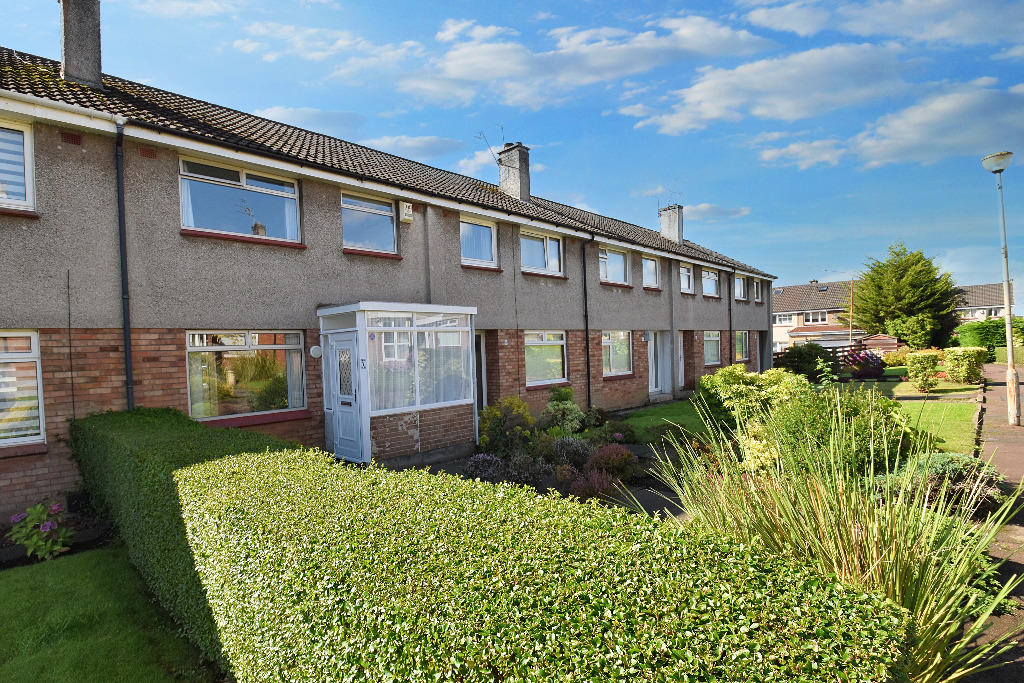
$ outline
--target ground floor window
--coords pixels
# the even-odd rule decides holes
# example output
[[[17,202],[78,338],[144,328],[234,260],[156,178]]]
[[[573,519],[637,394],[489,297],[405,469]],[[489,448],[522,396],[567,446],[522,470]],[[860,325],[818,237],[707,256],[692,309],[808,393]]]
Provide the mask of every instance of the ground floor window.
[[[0,447],[42,441],[44,434],[39,343],[38,332],[0,330]]]
[[[566,335],[564,331],[526,331],[525,336],[525,353],[526,379],[527,385],[535,385],[566,381]]]
[[[704,334],[704,359],[705,365],[717,365],[721,363],[721,350],[720,345],[721,333],[717,331],[706,331]]]
[[[473,400],[474,382],[472,356],[471,332],[468,315],[457,314],[387,312],[367,312],[367,355],[371,411],[385,411]]]
[[[632,370],[631,337],[630,331],[608,331],[602,333],[602,351],[603,375],[629,374]]]
[[[301,332],[232,331],[228,332],[187,332],[187,355],[190,413],[193,418],[205,418],[256,413],[305,407],[303,367],[303,336]]]
[[[747,360],[749,357],[749,331],[735,331],[735,356],[737,360]]]

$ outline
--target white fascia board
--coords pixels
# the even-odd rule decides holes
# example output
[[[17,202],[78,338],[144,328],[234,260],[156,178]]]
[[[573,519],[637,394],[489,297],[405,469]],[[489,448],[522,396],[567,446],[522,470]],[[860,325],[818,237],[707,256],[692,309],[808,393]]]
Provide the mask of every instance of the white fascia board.
[[[588,239],[593,233],[588,230],[571,228],[531,218],[487,208],[470,203],[433,196],[379,182],[348,177],[341,172],[331,172],[305,166],[300,162],[289,162],[176,135],[173,131],[164,132],[145,127],[132,126],[129,121],[125,128],[125,137],[178,150],[184,150],[219,159],[233,161],[274,170],[293,176],[317,179],[347,188],[361,189],[474,215],[498,222],[514,223],[543,231]],[[0,111],[10,113],[24,119],[39,120],[112,134],[116,134],[116,115],[6,90],[0,96]],[[763,277],[737,270],[733,267],[693,258],[603,236],[596,236],[596,241],[619,248],[736,273],[752,277]]]
[[[380,302],[370,301],[334,306],[321,307],[317,309],[318,316],[322,316],[361,311],[380,311],[397,312],[459,314],[477,315],[477,307],[393,302]]]

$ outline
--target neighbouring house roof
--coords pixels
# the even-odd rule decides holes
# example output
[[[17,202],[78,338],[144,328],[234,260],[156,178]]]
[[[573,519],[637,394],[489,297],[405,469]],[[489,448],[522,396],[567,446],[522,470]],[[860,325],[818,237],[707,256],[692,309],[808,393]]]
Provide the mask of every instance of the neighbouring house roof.
[[[772,310],[775,314],[793,312],[846,310],[849,300],[849,281],[829,282],[822,282],[812,281],[806,284],[773,287]]]
[[[849,334],[850,330],[849,326],[839,325],[811,325],[809,326],[801,326],[790,329],[787,333],[790,336],[808,335],[817,334],[833,334],[840,333]],[[853,330],[854,336],[859,336],[864,334],[864,330],[855,329]]]
[[[407,159],[347,141],[105,74],[102,90],[60,79],[60,62],[0,47],[0,89],[60,102],[123,117],[134,123],[259,154],[402,188],[583,231],[605,237],[745,271],[770,279],[774,276],[686,240],[678,244],[649,229],[537,197],[528,203],[502,193],[497,185]]]
[[[1003,283],[994,283],[992,284],[968,285],[960,287],[963,293],[963,304],[957,310],[969,308],[1002,306],[1004,302],[1003,293]],[[1010,289],[1011,304],[1013,301],[1013,290],[1011,282]]]

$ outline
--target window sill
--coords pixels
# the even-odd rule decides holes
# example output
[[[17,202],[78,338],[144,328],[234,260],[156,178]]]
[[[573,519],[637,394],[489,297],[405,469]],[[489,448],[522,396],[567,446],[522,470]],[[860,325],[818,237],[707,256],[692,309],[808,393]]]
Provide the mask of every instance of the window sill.
[[[463,263],[461,266],[463,269],[476,270],[488,272],[500,273],[504,270],[499,267],[468,264]]]
[[[716,367],[721,366],[721,361],[717,361],[719,362],[715,362],[711,363],[705,362],[705,367]]]
[[[285,240],[238,234],[216,232],[187,228],[180,228],[180,235],[188,237],[198,237],[222,240],[260,244],[305,250],[307,246],[299,242],[293,242]]]
[[[345,254],[366,256],[391,259],[396,260],[402,260],[403,257],[395,253],[353,248],[343,248],[342,251]]]
[[[635,373],[624,373],[626,374],[604,375],[602,376],[603,381],[610,381],[632,379],[636,377]]]
[[[0,446],[0,459],[10,458],[31,455],[44,454],[48,452],[48,445],[44,442],[38,442],[4,447]]]
[[[616,287],[620,288],[633,289],[633,285],[628,284],[624,283],[620,283],[607,281],[601,281],[600,285],[611,287]]]
[[[553,279],[564,280],[568,280],[568,277],[566,275],[554,273],[549,273],[534,271],[523,270],[520,272],[524,275]]]
[[[695,296],[695,292],[691,291],[681,291],[680,294],[684,296],[689,296],[693,297]]]
[[[14,216],[18,217],[34,219],[40,219],[40,214],[34,210],[28,209],[23,209],[8,207],[0,207],[0,215]]]
[[[526,392],[534,391],[549,390],[553,388],[567,387],[572,385],[567,381],[558,381],[544,384],[526,385]]]
[[[312,413],[307,409],[295,409],[269,413],[209,418],[199,420],[204,424],[214,427],[238,427],[251,426],[306,419],[312,418]]]
[[[723,298],[719,295],[707,294],[703,294],[703,297],[709,299],[716,299],[720,300]]]
[[[653,287],[645,286],[642,288],[646,291],[654,292],[658,292],[659,293],[663,291],[663,289],[659,287]]]

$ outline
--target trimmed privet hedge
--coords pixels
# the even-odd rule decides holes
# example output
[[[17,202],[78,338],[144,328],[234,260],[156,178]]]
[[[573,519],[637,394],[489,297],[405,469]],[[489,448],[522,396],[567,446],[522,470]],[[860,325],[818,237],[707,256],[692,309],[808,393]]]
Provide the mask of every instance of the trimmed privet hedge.
[[[73,450],[94,503],[112,518],[125,542],[130,558],[159,601],[182,626],[186,634],[213,658],[223,663],[217,631],[187,542],[173,472],[182,467],[241,452],[295,447],[290,443],[258,433],[234,429],[213,429],[193,421],[181,412],[168,409],[140,409],[127,413],[105,413],[70,422],[70,437]]]
[[[983,366],[988,356],[988,348],[964,346],[948,348],[945,352],[945,364],[947,377],[950,381],[960,383],[972,383],[981,382]]]
[[[907,622],[904,611],[878,596],[855,591],[762,549],[675,528],[651,518],[507,485],[500,486],[422,471],[364,470],[337,464],[325,453],[296,450],[242,455],[199,464],[175,472],[188,536],[231,669],[238,681],[447,681],[501,683],[551,681],[882,681],[894,679],[904,656]]]

